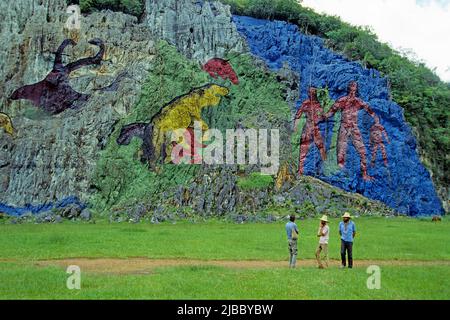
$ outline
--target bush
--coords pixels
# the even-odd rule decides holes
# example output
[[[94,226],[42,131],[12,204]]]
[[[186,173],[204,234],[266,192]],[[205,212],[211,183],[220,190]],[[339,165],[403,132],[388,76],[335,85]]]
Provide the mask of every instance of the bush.
[[[143,14],[144,10],[144,0],[79,0],[80,8],[82,12],[91,12],[96,10],[100,10],[107,9],[114,11],[119,11],[139,17]]]

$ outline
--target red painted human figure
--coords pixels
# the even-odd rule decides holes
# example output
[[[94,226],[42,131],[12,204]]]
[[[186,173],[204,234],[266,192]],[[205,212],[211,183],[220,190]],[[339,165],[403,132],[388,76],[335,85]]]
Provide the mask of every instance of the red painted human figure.
[[[370,131],[370,142],[372,150],[372,167],[374,167],[378,150],[379,148],[381,151],[382,155],[385,166],[389,165],[388,164],[388,161],[386,149],[383,140],[384,137],[386,141],[389,145],[390,141],[388,135],[385,129],[380,123],[375,123],[372,127]]]
[[[353,81],[349,83],[348,90],[348,95],[337,100],[325,117],[328,118],[332,117],[337,111],[342,113],[340,129],[339,133],[337,151],[338,164],[342,169],[345,165],[348,146],[348,140],[350,139],[360,156],[361,168],[364,180],[369,181],[374,179],[368,175],[367,168],[366,150],[361,133],[358,127],[358,112],[363,109],[375,120],[375,124],[379,126],[379,119],[372,109],[362,100],[358,96],[358,86],[357,82]]]
[[[317,88],[309,87],[308,94],[309,98],[305,101],[297,112],[295,119],[294,131],[297,131],[298,123],[303,114],[306,114],[306,123],[301,138],[299,162],[299,170],[298,168],[299,175],[303,175],[304,169],[304,165],[311,143],[314,142],[319,150],[323,161],[326,161],[326,151],[322,136],[318,125],[323,119],[323,109],[317,97]]]

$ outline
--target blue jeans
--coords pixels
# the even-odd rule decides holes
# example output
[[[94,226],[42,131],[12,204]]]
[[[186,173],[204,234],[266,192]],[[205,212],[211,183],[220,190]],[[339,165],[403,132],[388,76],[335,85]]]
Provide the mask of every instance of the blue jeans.
[[[353,267],[353,261],[352,252],[353,242],[348,242],[341,239],[341,256],[342,264],[345,268],[346,264],[346,252],[348,255],[348,267],[351,268]]]

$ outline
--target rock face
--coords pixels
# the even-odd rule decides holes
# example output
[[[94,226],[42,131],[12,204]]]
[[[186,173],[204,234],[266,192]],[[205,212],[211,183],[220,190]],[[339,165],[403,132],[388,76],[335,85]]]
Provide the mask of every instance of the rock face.
[[[282,83],[285,91],[285,98],[291,109],[292,118],[295,114],[297,109],[297,102],[299,99],[299,93],[300,77],[298,73],[293,71],[287,62],[285,62],[282,67],[278,70],[277,75],[277,80]]]
[[[329,160],[323,163],[317,147],[312,143],[306,160],[305,174],[317,177],[347,191],[360,193],[369,198],[381,201],[401,213],[412,215],[443,213],[443,209],[428,172],[421,163],[416,148],[416,141],[410,127],[405,121],[402,108],[389,99],[387,81],[375,70],[364,69],[360,64],[348,61],[325,47],[321,38],[303,35],[296,26],[281,22],[273,22],[245,17],[235,16],[234,20],[240,33],[245,36],[253,54],[265,60],[270,69],[279,70],[287,61],[293,70],[301,74],[299,106],[306,99],[309,86],[327,89],[331,103],[329,107],[339,98],[347,95],[347,87],[351,81],[357,81],[359,85],[359,97],[372,108],[386,130],[390,143],[383,137],[381,142],[385,145],[387,152],[387,165],[383,161],[381,148],[372,159],[373,146],[370,139],[377,135],[370,131],[376,129],[373,118],[364,110],[359,111],[357,125],[361,133],[369,168],[368,174],[374,178],[372,182],[364,180],[361,173],[360,155],[364,148],[358,152],[353,145],[351,136],[348,140],[347,156],[344,169],[336,166],[336,148],[339,148],[339,141],[336,141],[339,129],[341,113],[319,125],[328,153]],[[374,167],[369,165],[374,159]]]
[[[155,223],[196,212],[205,215],[236,215],[238,221],[247,221],[244,213],[257,212],[273,205],[292,211],[333,214],[353,207],[391,214],[381,203],[368,203],[359,196],[344,194],[308,178],[293,181],[295,168],[291,137],[291,120],[310,85],[322,88],[321,101],[326,98],[332,102],[344,95],[349,81],[356,80],[360,83],[360,97],[370,104],[386,129],[391,142],[387,145],[387,167],[379,152],[370,173],[376,180],[362,181],[359,156],[350,142],[346,167],[342,170],[336,166],[336,138],[340,118],[331,118],[320,126],[330,159],[322,164],[317,148],[311,146],[304,172],[350,192],[357,192],[388,205],[399,212],[412,215],[441,213],[442,209],[428,174],[418,159],[415,140],[399,106],[389,100],[386,80],[373,70],[365,70],[358,64],[349,62],[325,48],[321,39],[300,34],[294,25],[237,17],[233,21],[229,9],[218,1],[170,0],[146,0],[146,14],[142,23],[132,16],[103,10],[80,18],[80,29],[67,30],[66,0],[19,0],[0,2],[0,110],[12,119],[15,137],[0,130],[0,212],[18,216],[37,216],[37,222],[59,222],[63,218],[91,220],[93,216],[85,204],[93,204],[95,211],[109,211],[112,221],[140,221],[150,212],[154,212],[151,221]],[[174,98],[210,83],[226,86],[231,91],[217,107],[202,111],[201,119],[212,129],[278,129],[280,136],[280,164],[285,172],[267,185],[261,177],[246,179],[261,169],[260,165],[220,165],[209,167],[164,165],[161,171],[153,171],[141,162],[142,144],[135,138],[125,147],[115,143],[121,127],[136,122],[147,122]],[[68,37],[78,43],[65,49],[62,63],[66,64],[97,53],[99,48],[88,43],[91,39],[100,38],[107,47],[100,65],[85,66],[69,74],[70,87],[88,97],[82,108],[65,110],[53,115],[38,109],[26,100],[13,101],[9,98],[16,89],[41,81],[52,70],[56,49]],[[226,59],[227,71],[233,70],[232,76],[216,77],[200,67],[213,58]],[[367,147],[373,120],[361,110],[358,124]],[[247,53],[248,46],[258,59]]]
[[[145,147],[139,139],[134,138],[129,145],[118,145],[115,139],[121,135],[122,126],[118,126],[102,155],[97,167],[97,197],[95,202],[101,206],[97,211],[109,211],[126,212],[133,217],[134,205],[143,203],[149,212],[160,209],[164,211],[190,209],[189,211],[204,215],[225,215],[242,208],[239,191],[236,187],[238,174],[245,176],[254,171],[260,171],[257,164],[255,168],[239,168],[230,164],[203,165],[175,165],[171,164],[159,165],[152,170],[141,163],[141,156],[145,151]],[[277,128],[280,132],[280,153],[284,155],[290,152],[290,143],[285,124],[289,122],[291,112],[284,95],[281,82],[285,78],[278,80],[276,75],[259,66],[255,65],[253,57],[248,54],[239,55],[229,60],[239,77],[239,85],[233,85],[229,79],[214,78],[202,69],[200,64],[189,60],[172,46],[162,42],[158,46],[154,67],[146,82],[140,102],[129,115],[121,120],[121,124],[126,126],[135,123],[147,123],[176,97],[184,96],[194,88],[201,87],[209,83],[214,83],[229,87],[230,93],[222,98],[218,106],[205,108],[200,118],[211,128],[221,130],[224,139],[218,152],[223,156],[227,144],[225,130],[237,128],[242,129],[252,128],[273,129]],[[179,115],[188,119],[189,115]]]
[[[81,18],[81,29],[70,33],[63,28],[69,16],[66,12],[66,0],[50,1],[24,1],[0,2],[1,53],[0,66],[0,110],[10,115],[17,133],[15,139],[0,132],[0,203],[24,209],[29,202],[39,208],[39,204],[57,203],[69,197],[87,201],[91,191],[91,178],[99,153],[106,143],[116,121],[130,110],[140,96],[141,84],[146,77],[153,55],[154,44],[148,28],[138,24],[136,18],[128,15],[106,11]],[[90,39],[99,38],[105,40],[106,50],[101,66],[84,67],[71,74],[70,83],[75,90],[91,95],[84,108],[76,110],[69,109],[57,115],[40,112],[28,100],[12,101],[8,98],[16,88],[42,80],[52,68],[54,57],[53,53],[64,39],[70,37],[77,41],[77,46],[66,48],[64,64],[93,55],[99,49],[87,43]],[[120,75],[124,75],[108,90],[97,90],[111,84]],[[1,209],[7,211],[7,205]]]
[[[229,52],[233,52],[240,53],[244,51],[244,43],[232,21],[232,17],[229,8],[218,1],[174,0],[146,0],[146,22],[152,30],[155,35],[166,40],[171,44],[176,46],[180,52],[189,58],[200,62],[204,64],[210,59],[215,57],[222,58]]]

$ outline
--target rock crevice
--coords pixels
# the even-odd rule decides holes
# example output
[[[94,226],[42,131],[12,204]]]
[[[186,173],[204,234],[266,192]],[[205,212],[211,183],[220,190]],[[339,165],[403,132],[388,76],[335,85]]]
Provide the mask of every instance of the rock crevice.
[[[146,0],[146,15],[145,19],[147,24],[155,35],[167,41],[171,44],[176,46],[180,52],[190,59],[205,63],[210,59],[216,57],[223,58],[226,53],[232,52],[241,53],[245,51],[245,43],[237,31],[235,26],[232,22],[232,16],[228,6],[224,5],[218,1],[169,0]]]

